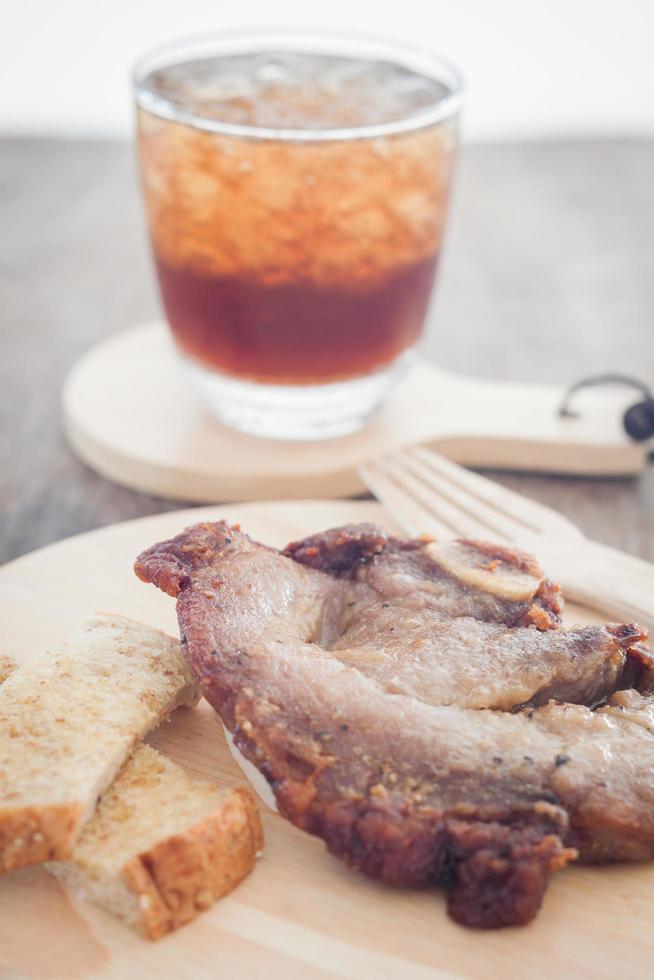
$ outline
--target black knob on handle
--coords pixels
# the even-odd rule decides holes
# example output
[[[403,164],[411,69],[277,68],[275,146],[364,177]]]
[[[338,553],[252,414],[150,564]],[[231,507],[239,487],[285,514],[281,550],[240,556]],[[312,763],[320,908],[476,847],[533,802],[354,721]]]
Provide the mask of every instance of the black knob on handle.
[[[654,399],[650,398],[635,404],[626,410],[623,419],[625,430],[630,437],[636,441],[644,441],[654,436]]]
[[[561,417],[573,418],[577,416],[578,412],[572,410],[571,405],[572,398],[581,389],[598,385],[611,384],[617,384],[635,388],[641,393],[643,400],[633,405],[626,410],[623,416],[623,425],[626,432],[634,441],[642,442],[654,437],[654,394],[650,388],[640,380],[616,373],[607,373],[580,380],[571,386],[564,395],[558,411]]]

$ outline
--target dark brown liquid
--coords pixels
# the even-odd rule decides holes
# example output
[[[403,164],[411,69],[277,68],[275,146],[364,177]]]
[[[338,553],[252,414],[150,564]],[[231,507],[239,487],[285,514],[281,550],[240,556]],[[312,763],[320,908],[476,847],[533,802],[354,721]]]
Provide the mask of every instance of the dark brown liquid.
[[[157,258],[156,264],[166,314],[180,349],[209,368],[241,378],[280,384],[313,384],[354,378],[386,366],[418,339],[423,327],[436,267],[435,255],[386,276],[384,280],[368,287],[318,286],[309,281],[269,286],[253,280],[205,276],[185,268],[176,268]]]

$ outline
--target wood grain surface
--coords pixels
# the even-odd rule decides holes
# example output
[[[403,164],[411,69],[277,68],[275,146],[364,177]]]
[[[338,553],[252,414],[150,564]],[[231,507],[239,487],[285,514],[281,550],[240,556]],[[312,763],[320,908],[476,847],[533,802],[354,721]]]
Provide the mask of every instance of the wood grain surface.
[[[96,980],[236,978],[240,980],[344,978],[386,980],[502,980],[509,976],[529,980],[639,980],[651,976],[654,953],[651,913],[654,896],[654,864],[570,868],[553,876],[539,917],[527,927],[488,931],[465,929],[447,918],[443,893],[437,889],[418,891],[389,888],[355,873],[327,853],[322,843],[297,829],[270,810],[263,809],[266,849],[255,870],[236,890],[188,926],[156,943],[148,943],[107,913],[69,895],[40,867],[28,868],[0,877],[0,977],[12,980]],[[5,651],[19,661],[62,640],[83,618],[96,611],[126,615],[176,634],[173,600],[138,581],[132,571],[133,558],[143,547],[175,533],[193,518],[206,520],[224,515],[261,540],[277,547],[318,527],[351,521],[378,520],[395,530],[378,505],[370,502],[294,502],[246,504],[161,515],[93,532],[30,555],[0,570],[0,616]],[[244,777],[228,751],[218,719],[205,702],[193,710],[182,709],[150,737],[153,744],[193,774],[217,779],[227,785],[243,784]],[[581,608],[569,608],[567,617],[578,622],[598,619]]]
[[[652,243],[654,140],[625,140],[471,146],[463,149],[431,326],[424,343],[424,352],[444,367],[483,376],[566,383],[598,370],[623,370],[654,382],[654,251]],[[0,561],[66,536],[112,522],[173,509],[177,504],[120,488],[100,478],[73,457],[62,438],[59,401],[62,378],[83,351],[126,326],[152,318],[158,311],[131,148],[126,145],[86,141],[4,139],[0,141],[0,508]],[[587,480],[501,474],[499,481],[561,510],[579,524],[587,535],[644,557],[654,558],[654,475],[651,470],[639,480]]]

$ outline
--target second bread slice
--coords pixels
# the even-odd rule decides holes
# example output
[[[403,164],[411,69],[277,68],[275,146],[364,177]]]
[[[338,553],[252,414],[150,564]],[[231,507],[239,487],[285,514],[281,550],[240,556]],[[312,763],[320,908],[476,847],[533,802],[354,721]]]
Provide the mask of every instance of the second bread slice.
[[[87,624],[61,649],[42,655],[15,670],[0,689],[0,872],[32,863],[67,858],[82,828],[93,812],[98,798],[107,787],[140,739],[180,704],[194,704],[198,694],[177,642],[160,632],[129,620],[104,618]]]
[[[189,777],[180,767],[148,746],[139,747],[102,798],[95,813],[74,847],[70,861],[47,865],[54,874],[80,896],[106,908],[153,940],[189,921],[240,882],[252,868],[263,843],[260,817],[250,792],[242,789],[221,789],[209,782]]]

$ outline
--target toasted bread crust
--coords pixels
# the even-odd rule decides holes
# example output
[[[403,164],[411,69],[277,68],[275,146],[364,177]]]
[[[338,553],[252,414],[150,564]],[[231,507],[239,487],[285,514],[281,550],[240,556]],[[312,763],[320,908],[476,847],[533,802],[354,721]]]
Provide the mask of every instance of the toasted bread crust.
[[[258,810],[250,793],[244,789],[233,789],[216,811],[183,833],[172,835],[126,863],[122,872],[123,881],[138,897],[142,912],[139,927],[148,939],[157,939],[190,921],[237,885],[252,869],[263,844],[263,834]]]
[[[10,656],[5,654],[0,651],[0,685],[5,681],[16,668],[16,662]]]
[[[65,860],[70,854],[83,813],[83,807],[70,804],[65,805],[6,807],[0,808],[0,874],[28,864],[40,863],[50,860]]]

